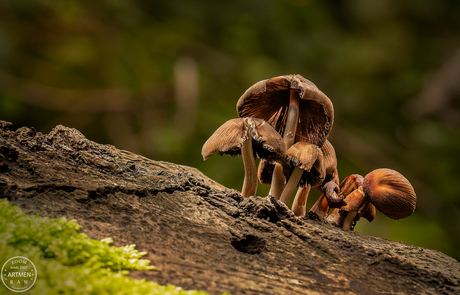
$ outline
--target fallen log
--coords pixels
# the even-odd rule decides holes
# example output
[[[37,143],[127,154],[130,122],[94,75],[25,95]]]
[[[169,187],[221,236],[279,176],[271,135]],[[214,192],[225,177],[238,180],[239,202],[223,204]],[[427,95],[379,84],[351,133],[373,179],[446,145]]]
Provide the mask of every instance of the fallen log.
[[[53,218],[64,216],[69,219],[76,219],[88,236],[97,239],[112,237],[116,246],[136,243],[138,251],[148,251],[146,258],[158,269],[153,271],[134,271],[130,275],[135,278],[143,278],[163,284],[172,284],[187,289],[203,290],[211,294],[231,293],[237,294],[460,294],[460,262],[437,251],[413,246],[351,231],[344,231],[308,216],[301,218],[295,217],[287,207],[268,197],[243,198],[239,192],[226,188],[207,177],[195,168],[153,160],[107,145],[98,144],[87,139],[78,130],[58,125],[47,135],[25,127],[12,131],[11,124],[0,120],[0,198],[5,198],[28,213]]]

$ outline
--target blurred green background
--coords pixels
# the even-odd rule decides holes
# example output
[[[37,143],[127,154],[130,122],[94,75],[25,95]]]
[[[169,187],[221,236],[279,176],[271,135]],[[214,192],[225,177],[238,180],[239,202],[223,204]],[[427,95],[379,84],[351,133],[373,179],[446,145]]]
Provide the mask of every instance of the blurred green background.
[[[214,155],[204,163],[200,154],[202,143],[226,120],[237,117],[235,105],[238,99],[248,87],[260,80],[284,74],[300,74],[314,82],[334,102],[335,122],[329,139],[336,148],[340,178],[353,173],[366,174],[374,169],[384,167],[398,170],[410,180],[418,194],[417,211],[410,217],[395,222],[380,213],[372,223],[362,220],[356,227],[357,231],[438,250],[460,260],[460,1],[420,0],[398,1],[383,0],[323,1],[259,1],[253,0],[219,1],[37,0],[0,0],[0,119],[13,122],[15,127],[28,126],[47,134],[57,123],[76,128],[92,140],[113,145],[155,159],[193,166],[227,187],[241,189],[243,174],[241,158]],[[259,185],[258,195],[268,194],[268,186]],[[316,190],[308,199],[311,205],[318,196]]]

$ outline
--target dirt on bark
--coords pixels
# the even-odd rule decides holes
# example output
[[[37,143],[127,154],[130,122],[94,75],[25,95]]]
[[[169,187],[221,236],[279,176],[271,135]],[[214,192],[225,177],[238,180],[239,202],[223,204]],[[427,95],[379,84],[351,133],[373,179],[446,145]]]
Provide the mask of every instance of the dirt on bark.
[[[195,168],[153,160],[107,145],[98,144],[87,139],[77,130],[58,125],[48,134],[42,134],[31,128],[23,127],[13,131],[9,123],[0,120],[0,198],[6,198],[26,212],[52,218],[64,216],[78,221],[83,227],[82,231],[92,238],[98,239],[112,237],[116,246],[136,244],[139,251],[148,251],[146,257],[158,270],[130,272],[133,278],[143,278],[163,284],[173,284],[186,289],[202,290],[212,294],[227,292],[233,294],[460,294],[460,263],[442,253],[351,231],[344,231],[308,216],[302,218],[294,217],[291,211],[270,197],[257,197],[243,198],[238,191],[227,189],[204,175]]]

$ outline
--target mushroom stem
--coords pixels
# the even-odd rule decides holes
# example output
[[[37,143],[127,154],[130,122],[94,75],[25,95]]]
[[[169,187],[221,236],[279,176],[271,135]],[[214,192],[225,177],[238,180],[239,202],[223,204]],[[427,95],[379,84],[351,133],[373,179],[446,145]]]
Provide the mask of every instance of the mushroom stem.
[[[304,171],[300,168],[299,167],[295,167],[292,172],[289,180],[281,194],[280,200],[287,205],[289,204],[291,198],[293,193],[297,187],[299,183],[301,177]]]
[[[245,143],[242,149],[242,155],[245,174],[242,190],[242,195],[247,198],[247,197],[256,195],[257,187],[258,183],[257,176],[257,170],[253,151],[252,142],[252,138],[249,138]]]
[[[290,92],[290,102],[283,137],[283,139],[286,146],[286,151],[294,143],[297,124],[299,115],[300,99],[299,93],[291,89]],[[285,178],[283,173],[283,169],[281,164],[276,164],[274,170],[272,178],[270,194],[277,200],[279,200],[285,184]]]
[[[287,149],[294,143],[299,114],[300,100],[299,93],[291,89],[290,92],[290,102],[283,137]]]
[[[274,169],[272,177],[270,192],[270,196],[271,195],[277,200],[279,200],[285,184],[285,178],[282,165],[278,163],[276,163]]]
[[[330,208],[329,207],[325,194],[323,193],[318,199],[315,204],[314,204],[310,210],[312,212],[316,214],[321,218],[326,218],[327,216],[327,214]]]
[[[345,230],[351,230],[351,226],[353,221],[355,218],[357,214],[357,211],[349,211],[344,221],[342,229],[343,228]]]
[[[298,189],[298,190],[295,196],[292,207],[292,210],[296,216],[301,216],[305,215],[306,211],[306,205],[308,197],[311,187],[308,183],[306,185]]]

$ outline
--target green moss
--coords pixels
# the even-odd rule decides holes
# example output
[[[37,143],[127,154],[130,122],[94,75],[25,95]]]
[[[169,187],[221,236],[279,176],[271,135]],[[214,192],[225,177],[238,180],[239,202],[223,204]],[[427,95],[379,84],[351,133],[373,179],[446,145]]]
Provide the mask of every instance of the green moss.
[[[205,294],[204,292],[194,291],[185,291],[172,285],[161,286],[153,282],[132,279],[125,276],[129,270],[152,270],[155,268],[149,265],[150,260],[140,259],[147,252],[138,252],[133,245],[122,247],[109,246],[113,241],[109,238],[100,241],[91,239],[83,233],[79,233],[81,226],[77,224],[75,220],[68,221],[64,218],[51,219],[27,215],[18,207],[14,206],[4,199],[0,199],[0,262],[2,266],[10,258],[16,256],[24,256],[28,258],[35,264],[38,276],[35,285],[29,290],[27,294],[172,294]],[[0,289],[5,287],[0,284]]]

